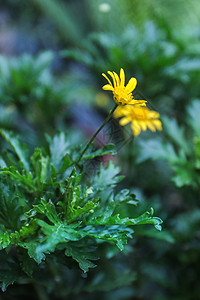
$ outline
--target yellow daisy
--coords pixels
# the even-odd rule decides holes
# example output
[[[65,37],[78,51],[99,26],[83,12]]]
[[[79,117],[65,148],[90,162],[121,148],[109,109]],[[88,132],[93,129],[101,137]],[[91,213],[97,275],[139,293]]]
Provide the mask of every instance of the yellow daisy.
[[[111,82],[109,78],[103,73],[101,74],[107,79],[108,83],[101,88],[104,90],[109,90],[113,92],[113,97],[116,103],[124,105],[125,104],[129,104],[141,106],[146,106],[147,101],[143,100],[135,100],[132,94],[132,92],[135,88],[137,84],[137,82],[136,78],[132,77],[129,81],[127,85],[125,87],[125,74],[123,69],[121,67],[120,72],[120,76],[119,76],[114,72],[108,71],[107,73],[111,76],[113,83],[113,85]]]
[[[119,122],[120,125],[123,126],[131,122],[131,127],[134,135],[136,136],[140,134],[141,130],[145,131],[145,130],[149,129],[154,132],[157,130],[162,130],[162,124],[160,120],[158,120],[160,116],[159,112],[153,111],[151,110],[146,107],[127,105],[123,106],[118,106],[113,114],[115,118],[117,118],[122,117],[122,118]]]

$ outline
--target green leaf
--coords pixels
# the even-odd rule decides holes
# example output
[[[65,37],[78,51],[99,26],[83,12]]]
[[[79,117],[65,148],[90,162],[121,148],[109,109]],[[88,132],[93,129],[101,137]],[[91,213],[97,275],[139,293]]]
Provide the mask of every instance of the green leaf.
[[[112,215],[114,216],[107,214],[105,211],[105,214],[103,216],[95,217],[95,219],[88,221],[88,224],[93,225],[124,225],[128,226],[144,224],[152,224],[154,225],[156,229],[161,230],[161,228],[160,224],[162,224],[162,220],[161,219],[157,217],[153,217],[153,209],[151,209],[151,212],[146,212],[142,215],[134,219],[132,217],[131,219],[127,217],[125,218],[121,218],[120,214]]]
[[[93,199],[89,201],[89,197],[93,194],[93,190],[90,188],[85,188],[85,191],[81,190],[81,185],[80,187],[79,183],[81,179],[81,175],[76,176],[76,172],[74,168],[72,175],[72,176],[68,178],[63,200],[63,202],[59,201],[59,205],[63,207],[64,212],[65,216],[65,220],[69,223],[73,221],[79,217],[85,218],[87,214],[90,214],[94,212],[98,205],[98,198],[93,197]]]
[[[44,252],[49,253],[48,248],[48,246],[45,248],[42,244],[41,245],[39,240],[30,240],[32,241],[22,243],[21,241],[20,246],[26,249],[27,249],[29,257],[33,259],[39,264],[44,260],[45,260],[45,256]]]
[[[4,160],[0,157],[0,168],[2,169],[7,167],[7,166]]]
[[[173,228],[173,234],[175,237],[176,241],[180,242],[181,241],[185,241],[189,246],[189,241],[195,239],[197,231],[198,231],[200,222],[200,210],[199,208],[195,208],[185,212],[179,214],[176,218],[171,220],[171,225]]]
[[[92,152],[88,154],[86,153],[82,158],[82,160],[86,160],[96,158],[94,157],[102,156],[110,154],[112,155],[116,155],[117,153],[115,149],[114,150],[115,146],[114,144],[108,144],[106,145],[100,149],[99,149],[94,152]],[[87,152],[89,152],[88,150]]]
[[[29,174],[23,174],[25,173],[20,174],[18,170],[13,166],[10,166],[12,167],[1,169],[0,170],[0,175],[4,175],[9,176],[14,179],[25,188],[30,192],[30,188],[32,192],[37,190],[35,186],[33,184],[32,179],[33,181],[33,177],[32,173],[29,172]]]
[[[49,143],[50,153],[51,162],[55,169],[58,171],[63,167],[62,161],[63,159],[66,155],[69,150],[70,144],[68,140],[67,139],[67,135],[63,132],[58,132],[53,138],[52,140],[50,136],[46,136]],[[69,157],[67,155],[67,161]]]
[[[50,225],[45,222],[41,220],[37,220],[37,224],[40,226],[44,236],[43,238],[33,240],[29,242],[22,242],[21,241],[20,246],[28,250],[28,252],[29,256],[35,260],[38,264],[42,262],[45,258],[45,254],[47,254],[51,252],[54,252],[56,248],[59,244],[64,244],[68,242],[69,241],[77,241],[83,237],[85,237],[84,236],[83,232],[75,230],[75,228],[80,224],[66,225],[62,224]]]
[[[86,242],[85,243],[81,242],[83,243],[76,243],[72,244],[72,243],[67,244],[66,248],[65,253],[66,256],[70,256],[75,260],[78,262],[80,269],[81,269],[85,272],[89,272],[89,268],[93,268],[97,266],[89,260],[96,260],[99,258],[93,253],[95,250],[94,246],[93,248],[89,247]]]
[[[46,182],[49,168],[49,156],[45,157],[42,155],[42,151],[40,148],[36,148],[31,158],[32,165],[34,169],[35,173],[34,183],[36,183],[37,187],[41,189],[42,189],[44,183]]]
[[[11,242],[9,233],[6,231],[3,233],[0,231],[0,249],[3,249],[9,246]]]
[[[12,257],[10,257],[10,253],[6,253],[5,251],[1,251],[0,254],[0,285],[3,292],[5,292],[8,286],[12,284],[16,281],[20,279],[22,277],[22,273],[18,265]]]
[[[44,214],[49,220],[51,222],[54,224],[61,224],[61,221],[57,213],[55,206],[50,199],[47,203],[45,199],[41,199],[41,204],[35,205],[33,205],[33,209],[32,210],[28,212],[28,215],[35,211],[41,214]]]
[[[146,161],[147,159],[151,159],[155,160],[160,159],[165,159],[173,163],[174,162],[176,162],[179,158],[173,146],[169,143],[163,143],[162,139],[156,138],[152,140],[139,141],[140,150],[139,155],[137,159],[136,159],[138,163],[140,163]]]
[[[200,121],[199,117],[200,113],[200,100],[198,99],[194,99],[191,104],[187,107],[188,117],[188,122],[191,127],[194,131],[195,134],[198,138],[200,135]]]
[[[115,197],[115,201],[114,199],[116,206],[119,205],[123,204],[121,203],[126,203],[132,205],[136,205],[138,204],[138,200],[137,200],[135,195],[134,194],[130,194],[130,191],[128,189],[125,189],[121,190]]]
[[[116,166],[115,165],[114,163],[110,161],[105,169],[101,163],[99,170],[97,174],[94,178],[93,181],[94,189],[101,190],[105,190],[108,186],[110,190],[111,189],[116,186],[117,183],[121,181],[121,180],[125,177],[121,175],[117,175],[120,173],[120,168]]]
[[[195,174],[194,166],[190,163],[192,162],[184,161],[180,161],[179,164],[176,164],[172,165],[172,168],[175,173],[175,177],[174,175],[172,179],[174,181],[177,187],[187,186],[191,186],[196,187],[198,186],[197,178],[198,179],[196,172]]]
[[[11,183],[10,182],[6,184],[5,182],[0,181],[0,201],[1,205],[0,216],[0,223],[5,226],[5,228],[13,230],[18,230],[18,229],[20,225],[20,220],[23,213],[28,207],[27,202],[24,196],[19,193],[18,188]]]
[[[97,224],[95,226],[91,226],[89,225],[83,228],[83,232],[86,236],[95,238],[98,241],[102,241],[106,242],[107,241],[116,244],[118,248],[122,251],[127,243],[127,240],[132,237],[133,230],[129,228],[126,228],[126,226],[120,226],[116,225],[110,226],[96,226]]]
[[[14,135],[12,132],[1,129],[0,128],[0,133],[4,139],[8,142],[16,154],[23,166],[27,173],[29,172],[29,168],[30,168],[28,159],[29,155],[29,153],[26,145],[24,143],[24,146],[21,142],[20,138],[15,136]]]
[[[30,277],[32,277],[33,272],[37,270],[37,266],[36,262],[27,255],[26,257],[24,254],[23,260],[20,265],[23,271]]]
[[[57,174],[61,174],[66,171],[66,170],[70,165],[71,167],[71,159],[69,154],[67,152],[63,158],[63,161],[61,165],[61,167],[57,173]]]
[[[175,119],[170,119],[166,117],[163,117],[162,120],[165,127],[164,128],[168,135],[174,143],[175,144],[179,146],[184,152],[186,154],[190,153],[190,148],[185,136],[183,127],[180,127]]]
[[[90,201],[86,203],[86,204],[82,206],[84,207],[78,206],[75,208],[73,206],[73,210],[71,212],[70,217],[67,218],[67,220],[69,223],[75,220],[76,219],[80,216],[84,217],[85,215],[89,213],[93,213],[96,208],[98,207],[98,202],[97,204],[98,199],[94,199],[93,201]]]
[[[153,217],[154,211],[152,207],[150,212],[146,212],[137,218],[132,221],[135,222],[135,225],[144,224],[152,224],[154,225],[156,229],[160,231],[162,228],[160,224],[164,223],[163,222],[160,218],[156,217]]]

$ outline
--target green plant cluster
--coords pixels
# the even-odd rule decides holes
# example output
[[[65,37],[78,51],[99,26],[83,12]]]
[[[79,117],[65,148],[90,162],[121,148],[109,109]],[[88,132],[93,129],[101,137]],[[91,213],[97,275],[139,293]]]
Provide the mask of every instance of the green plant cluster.
[[[146,273],[152,281],[152,274],[157,274],[154,279],[158,286],[163,289],[161,294],[165,294],[166,300],[170,295],[176,299],[197,299],[200,292],[198,283],[196,281],[199,275],[199,262],[198,255],[200,247],[199,238],[200,211],[199,208],[199,185],[200,179],[199,166],[200,153],[199,149],[200,133],[200,126],[198,117],[200,110],[200,99],[195,99],[186,107],[185,122],[181,125],[173,118],[163,117],[164,130],[165,134],[162,138],[157,138],[139,142],[139,153],[136,160],[139,165],[153,159],[158,173],[155,177],[161,177],[161,174],[165,179],[164,186],[162,180],[159,184],[163,186],[163,195],[160,196],[165,206],[165,211],[168,221],[168,229],[175,242],[165,248],[159,246],[156,250],[153,246],[155,252],[162,257],[158,268],[157,264],[148,266],[150,267],[146,269]],[[159,166],[160,162],[165,171],[164,177]],[[178,292],[177,286],[182,286],[181,291]],[[167,276],[166,270],[173,277]],[[145,266],[142,263],[141,269]],[[171,184],[174,183],[175,187]]]
[[[86,43],[85,48],[79,49],[74,52],[67,50],[63,54],[87,65],[95,76],[104,70],[117,71],[122,66],[130,72],[128,77],[135,76],[138,80],[138,87],[135,92],[136,99],[146,99],[145,95],[148,95],[148,101],[152,107],[160,112],[163,125],[162,135],[152,137],[150,133],[145,133],[131,143],[129,147],[123,147],[119,154],[121,164],[129,179],[128,183],[130,187],[135,184],[138,193],[143,200],[142,209],[147,208],[147,202],[151,201],[166,225],[165,231],[158,236],[149,229],[142,233],[139,227],[135,233],[144,236],[144,240],[140,236],[134,247],[139,250],[131,264],[131,269],[136,270],[137,276],[135,284],[137,290],[132,292],[132,297],[139,299],[198,299],[200,293],[198,281],[199,275],[199,226],[200,222],[199,215],[199,137],[200,127],[199,122],[200,102],[199,98],[200,92],[199,84],[200,70],[200,63],[198,50],[199,46],[199,35],[195,28],[191,28],[183,32],[172,30],[166,25],[158,26],[148,21],[142,30],[132,25],[121,34],[107,33],[96,33],[91,35]],[[124,135],[126,139],[129,133],[125,130]],[[152,237],[156,238],[152,244]]]
[[[79,152],[77,148],[70,146],[67,135],[61,132],[52,137],[47,136],[48,143],[46,149],[36,148],[31,156],[25,144],[21,143],[20,139],[8,131],[2,129],[0,133],[10,146],[2,156],[0,161],[1,167],[0,171],[1,181],[1,232],[0,236],[3,264],[1,268],[0,277],[2,290],[5,291],[8,285],[24,278],[28,281],[38,280],[34,276],[40,268],[44,268],[44,262],[47,256],[65,255],[78,263],[80,268],[85,272],[97,265],[93,264],[98,258],[96,251],[100,243],[110,243],[115,244],[122,251],[134,232],[131,226],[143,224],[152,224],[160,230],[162,221],[158,218],[153,216],[153,209],[135,218],[122,217],[116,210],[122,205],[137,205],[137,199],[125,188],[116,194],[113,190],[117,183],[121,181],[124,176],[119,176],[120,169],[110,162],[105,169],[101,164],[99,171],[86,185],[74,167],[71,176],[70,173]],[[82,161],[108,154],[114,154],[113,145],[107,145],[103,148],[95,151],[90,150],[83,156]],[[65,264],[68,265],[68,259]]]
[[[173,26],[183,16],[175,8],[178,3],[171,2],[171,6],[159,0],[156,7],[146,1],[137,1],[137,7],[131,11],[132,1],[115,1],[121,5],[115,14],[111,0],[111,20],[107,14],[101,16],[95,1],[87,1],[85,17],[94,20],[93,32],[85,37],[73,18],[65,18],[63,6],[56,7],[56,2],[49,0],[37,0],[37,6],[50,16],[58,30],[51,41],[63,40],[76,48],[63,48],[60,55],[72,66],[58,78],[53,72],[54,55],[49,51],[35,56],[27,55],[15,58],[0,57],[0,143],[0,199],[1,203],[0,222],[0,277],[4,300],[33,294],[33,299],[64,299],[68,296],[79,300],[92,299],[120,300],[124,299],[195,300],[199,298],[199,251],[200,247],[199,238],[200,213],[199,206],[200,131],[199,116],[200,111],[199,88],[200,68],[198,27],[182,31]],[[117,155],[118,164],[111,162],[106,166],[102,165],[104,155],[116,155],[115,147],[109,144],[100,149],[91,146],[77,167],[76,162],[85,142],[79,131],[71,125],[70,110],[77,102],[94,106],[94,98],[105,83],[101,73],[108,70],[118,72],[122,66],[126,72],[127,79],[133,76],[137,78],[138,84],[134,95],[136,99],[147,99],[153,109],[160,112],[163,124],[163,133],[152,136],[147,131],[127,144],[129,131],[120,129],[123,146]],[[147,16],[152,15],[157,22],[148,21],[139,27],[119,19],[120,31],[116,19],[128,8],[127,20],[139,19],[145,7]],[[170,25],[156,19],[161,10],[169,21],[172,10],[177,17]],[[95,175],[90,175],[86,166],[99,159],[101,163],[95,165]],[[65,6],[67,13],[71,14],[75,1],[71,1],[69,5]],[[161,232],[146,224],[151,224],[160,230],[161,218],[166,228]],[[183,0],[185,13],[195,0],[187,4]],[[155,209],[160,218],[154,217],[151,207]],[[88,21],[81,26],[84,32],[88,25]],[[121,173],[126,175],[123,181]]]
[[[138,86],[134,92],[136,99],[147,99],[151,106],[162,113],[173,116],[180,119],[181,115],[185,108],[185,104],[189,103],[191,97],[195,98],[199,98],[199,86],[198,77],[200,73],[199,44],[199,36],[194,29],[189,30],[183,33],[177,30],[171,31],[167,25],[158,26],[151,21],[147,21],[141,29],[130,23],[121,34],[116,34],[112,32],[105,33],[103,32],[90,34],[88,38],[84,40],[84,45],[78,48],[63,50],[62,53],[63,57],[69,57],[87,66],[103,86],[105,82],[104,78],[99,75],[106,70],[114,70],[118,73],[122,66],[126,70],[127,80],[133,76],[137,78],[138,82]]]
[[[167,117],[163,117],[163,122],[165,130],[166,135],[168,139],[164,142],[161,138],[159,139],[155,138],[154,140],[142,141],[140,146],[140,156],[138,157],[138,161],[141,162],[149,158],[157,160],[160,159],[166,160],[168,164],[173,171],[173,175],[172,179],[177,187],[191,186],[194,190],[199,188],[199,183],[200,154],[200,141],[199,139],[200,125],[198,117],[200,110],[200,100],[197,99],[192,101],[190,105],[186,108],[187,114],[185,118],[186,122],[185,127],[179,125],[175,119],[171,119]]]
[[[4,128],[11,129],[25,134],[30,135],[30,131],[37,139],[37,135],[40,136],[38,132],[52,132],[58,126],[62,126],[64,115],[63,107],[66,101],[64,84],[58,82],[52,72],[51,67],[54,56],[52,52],[47,51],[34,58],[31,55],[25,54],[20,57],[6,58],[3,56],[0,57],[0,74],[1,78],[0,85],[0,126]],[[43,112],[47,109],[46,113]]]

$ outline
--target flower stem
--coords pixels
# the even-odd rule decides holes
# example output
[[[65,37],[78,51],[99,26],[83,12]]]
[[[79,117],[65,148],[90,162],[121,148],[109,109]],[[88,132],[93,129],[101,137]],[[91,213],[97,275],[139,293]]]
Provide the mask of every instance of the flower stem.
[[[110,112],[105,120],[96,132],[89,141],[81,153],[78,159],[75,163],[75,165],[76,167],[79,163],[85,152],[86,152],[90,145],[101,130],[104,126],[110,119],[112,115],[116,108],[117,108],[118,104],[116,104]]]

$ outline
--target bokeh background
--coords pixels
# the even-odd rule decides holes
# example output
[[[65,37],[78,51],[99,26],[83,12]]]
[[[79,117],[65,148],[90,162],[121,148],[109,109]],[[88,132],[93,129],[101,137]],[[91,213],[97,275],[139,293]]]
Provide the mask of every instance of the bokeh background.
[[[200,51],[200,4],[198,0],[155,1],[141,0],[58,0],[5,0],[0,2],[0,127],[12,130],[22,135],[25,142],[32,148],[44,144],[44,133],[54,134],[58,130],[68,130],[73,144],[85,142],[97,129],[113,105],[111,94],[100,90],[105,81],[101,74],[109,70],[119,73],[120,67],[124,68],[127,78],[134,76],[139,81],[134,97],[148,100],[150,108],[160,112],[164,130],[160,133],[145,132],[134,140],[128,128],[123,129],[118,127],[118,122],[112,121],[96,139],[97,148],[109,142],[115,143],[118,151],[117,158],[105,157],[104,160],[114,159],[121,167],[126,179],[123,183],[135,193],[141,201],[138,212],[154,207],[156,214],[164,220],[163,232],[159,233],[153,229],[145,230],[135,230],[135,237],[129,244],[124,255],[106,251],[106,262],[90,272],[87,279],[69,271],[65,275],[69,297],[76,299],[116,299],[195,300],[199,298],[200,292],[199,280],[200,276],[200,226],[200,188]],[[2,298],[9,299],[15,295],[26,296],[29,291],[29,285],[11,286]],[[88,168],[90,176],[99,162],[94,160]],[[96,278],[92,285],[84,286],[92,278]],[[105,266],[109,277],[104,277]],[[102,247],[102,256],[105,251]]]

